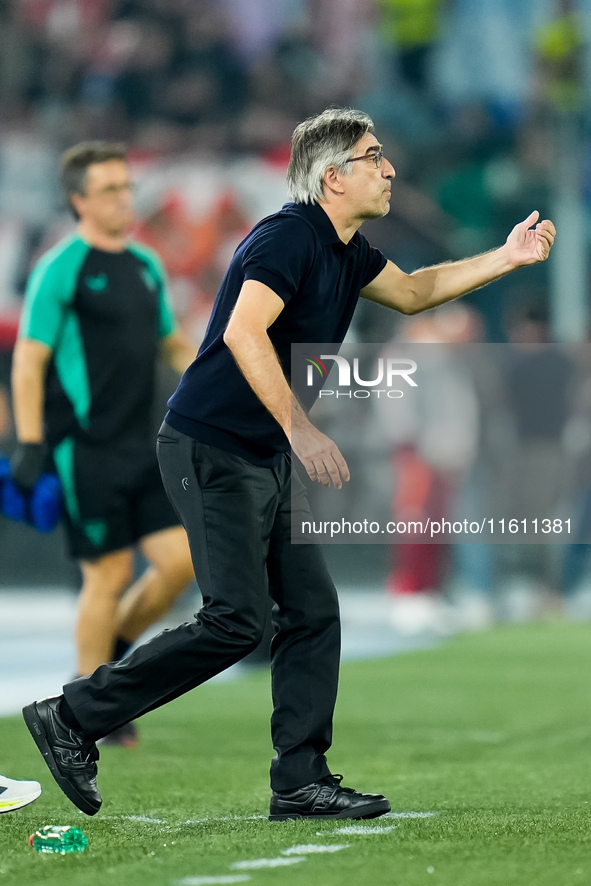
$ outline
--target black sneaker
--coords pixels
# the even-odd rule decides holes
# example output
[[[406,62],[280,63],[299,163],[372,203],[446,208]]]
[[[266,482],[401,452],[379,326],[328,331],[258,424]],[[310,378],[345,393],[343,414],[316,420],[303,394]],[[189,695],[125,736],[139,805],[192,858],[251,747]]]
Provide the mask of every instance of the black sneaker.
[[[117,728],[99,740],[97,743],[102,746],[123,747],[130,749],[136,748],[138,743],[138,729],[134,722],[132,721]]]
[[[96,761],[100,758],[95,742],[86,738],[83,734],[68,727],[59,715],[59,705],[62,695],[35,702],[23,708],[23,715],[25,722],[57,783],[69,799],[82,811],[88,815],[95,815],[103,802],[96,783],[97,768]]]
[[[390,804],[384,796],[377,794],[363,794],[349,788],[341,787],[342,775],[330,775],[318,781],[291,791],[274,792],[270,804],[270,821],[279,821],[309,818],[320,820],[347,819],[368,819],[377,817],[390,811]]]

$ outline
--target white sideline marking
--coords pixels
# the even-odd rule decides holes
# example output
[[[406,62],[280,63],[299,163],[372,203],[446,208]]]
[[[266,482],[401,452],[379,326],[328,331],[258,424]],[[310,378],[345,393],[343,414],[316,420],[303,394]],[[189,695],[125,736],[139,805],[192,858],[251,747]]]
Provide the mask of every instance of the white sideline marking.
[[[300,855],[319,853],[332,853],[340,851],[349,847],[350,844],[334,844],[330,845],[314,844],[305,844],[301,845],[297,845],[281,851],[281,854],[285,856]]]
[[[305,856],[295,856],[287,858],[283,857],[270,859],[266,858],[251,860],[239,861],[230,865],[230,869],[235,870],[243,870],[281,867],[296,864],[306,860]]]
[[[433,817],[438,815],[438,812],[391,812],[383,815],[382,818],[407,819],[417,819]]]
[[[164,819],[155,818],[143,815],[127,815],[123,817],[128,820],[142,822],[158,824],[165,824],[167,823]]]
[[[268,820],[268,816],[264,815],[253,815],[251,816],[226,816],[212,817],[192,818],[185,821],[185,824],[195,824],[219,822],[234,821],[243,821]]]
[[[214,886],[214,884],[233,884],[245,882],[251,880],[250,875],[223,875],[221,876],[204,876],[188,877],[178,880],[174,880],[171,882],[177,886]]]
[[[374,826],[350,825],[335,829],[329,833],[349,835],[365,835],[369,834],[372,835],[390,833],[396,828],[396,825],[388,826]],[[323,836],[328,832],[317,832],[317,835]]]

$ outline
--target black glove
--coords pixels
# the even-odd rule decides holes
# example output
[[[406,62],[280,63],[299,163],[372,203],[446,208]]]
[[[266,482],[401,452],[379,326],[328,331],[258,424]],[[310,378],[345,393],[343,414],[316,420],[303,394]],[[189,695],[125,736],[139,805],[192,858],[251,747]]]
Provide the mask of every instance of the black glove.
[[[20,490],[25,493],[30,493],[44,469],[46,456],[46,447],[44,443],[18,443],[16,448],[10,460],[11,478]]]

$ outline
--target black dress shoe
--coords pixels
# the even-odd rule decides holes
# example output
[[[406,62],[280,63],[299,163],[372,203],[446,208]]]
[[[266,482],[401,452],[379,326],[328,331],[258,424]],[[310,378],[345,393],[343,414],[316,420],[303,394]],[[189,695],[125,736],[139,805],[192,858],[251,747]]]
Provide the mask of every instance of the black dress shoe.
[[[88,739],[81,733],[68,727],[59,715],[59,705],[62,695],[35,702],[23,708],[23,715],[25,722],[57,783],[69,799],[82,811],[88,815],[95,815],[103,801],[96,784],[98,750],[94,741]]]
[[[349,788],[341,787],[342,775],[330,775],[320,780],[291,791],[274,792],[271,799],[269,820],[278,821],[306,818],[321,820],[346,819],[367,819],[377,817],[390,811],[390,804],[384,796],[377,794],[363,794]]]

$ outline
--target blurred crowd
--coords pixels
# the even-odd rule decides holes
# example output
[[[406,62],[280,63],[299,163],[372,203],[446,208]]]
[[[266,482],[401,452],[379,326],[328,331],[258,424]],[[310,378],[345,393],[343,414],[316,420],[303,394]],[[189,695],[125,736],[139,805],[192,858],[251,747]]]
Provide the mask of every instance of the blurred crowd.
[[[591,578],[589,558],[591,539],[591,345],[552,344],[547,316],[530,306],[507,315],[507,343],[482,343],[482,314],[462,301],[405,320],[395,338],[384,346],[351,343],[341,352],[350,362],[356,354],[365,383],[351,400],[345,391],[320,399],[314,416],[321,429],[340,444],[353,477],[341,493],[331,495],[311,484],[310,493],[318,534],[323,521],[375,521],[377,536],[367,531],[349,537],[354,544],[384,543],[379,529],[391,521],[398,527],[388,547],[385,583],[389,598],[391,623],[404,632],[444,634],[460,629],[479,629],[499,619],[511,621],[562,615],[576,619],[591,619]],[[371,389],[379,359],[414,360],[416,388],[400,384],[399,400],[384,396],[385,381]],[[338,544],[340,537],[325,534],[317,539]],[[325,388],[334,389],[337,379],[330,375]],[[427,528],[432,523],[438,527],[433,535]]]
[[[565,132],[574,137],[580,202],[587,213],[590,199],[589,112],[591,105],[591,0],[280,0],[5,0],[0,5],[0,317],[0,394],[6,386],[20,300],[32,263],[72,226],[59,192],[57,171],[62,150],[86,138],[125,141],[137,183],[137,236],[160,252],[169,275],[175,310],[195,345],[199,344],[216,291],[232,251],[255,221],[283,203],[290,134],[297,122],[331,104],[359,106],[373,117],[378,135],[397,171],[390,216],[367,225],[367,237],[405,270],[483,251],[503,242],[510,229],[533,209],[550,218],[557,199],[555,172]],[[541,264],[523,273],[517,286],[510,277],[466,299],[468,315],[447,315],[456,332],[465,320],[467,341],[550,341],[555,335],[549,318],[549,269]],[[361,304],[353,331],[358,341],[384,341],[411,334],[423,341],[441,341],[443,320],[423,319],[410,334],[399,318],[372,304]],[[555,587],[580,585],[586,545],[563,567],[552,566]],[[11,425],[8,398],[0,396],[0,448],[10,448]],[[493,562],[482,545],[480,584],[493,583]],[[417,471],[406,440],[397,461]],[[401,553],[389,581],[401,585]],[[433,566],[436,577],[424,581],[443,583],[443,566]],[[517,576],[523,566],[509,562],[507,571]]]
[[[374,231],[379,244],[406,269],[443,258],[473,254],[499,244],[514,224],[534,208],[549,215],[557,150],[556,119],[573,116],[585,132],[591,85],[591,2],[587,0],[500,0],[492,5],[482,0],[5,0],[0,10],[0,313],[21,292],[31,263],[63,209],[55,175],[61,150],[90,137],[127,142],[139,177],[168,171],[168,183],[139,209],[146,216],[150,243],[163,249],[172,276],[199,276],[215,247],[210,238],[212,226],[236,226],[238,235],[260,211],[250,195],[240,194],[242,206],[234,203],[236,179],[227,166],[233,158],[255,157],[268,168],[283,174],[295,123],[333,103],[359,106],[372,115],[398,176],[390,224]],[[187,165],[218,165],[220,193],[206,205],[188,205],[181,180]],[[499,298],[485,308],[485,331],[490,340],[502,340],[502,303],[509,295],[501,284]],[[546,270],[541,268],[528,276],[542,303],[547,297]],[[204,276],[200,291],[211,299],[220,277]],[[262,175],[255,188],[265,188]]]

